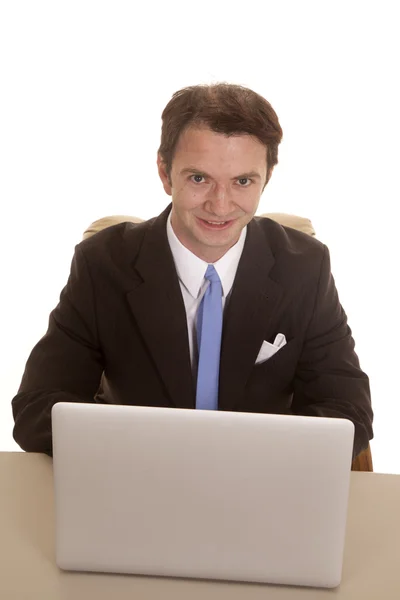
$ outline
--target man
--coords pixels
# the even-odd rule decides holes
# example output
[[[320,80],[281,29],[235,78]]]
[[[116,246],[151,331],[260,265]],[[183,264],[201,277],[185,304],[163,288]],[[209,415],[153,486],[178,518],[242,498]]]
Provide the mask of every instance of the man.
[[[69,279],[50,318],[48,331],[31,352],[17,397],[13,398],[14,437],[24,450],[52,453],[51,408],[57,401],[114,403],[350,418],[355,425],[354,457],[366,447],[372,436],[372,415],[368,379],[360,369],[351,333],[332,278],[327,247],[313,238],[267,219],[254,218],[262,193],[275,167],[282,134],[278,119],[269,102],[251,90],[232,84],[188,87],[176,93],[163,111],[162,137],[158,157],[158,171],[166,193],[172,197],[172,204],[159,217],[143,223],[124,223],[104,230],[77,245]]]

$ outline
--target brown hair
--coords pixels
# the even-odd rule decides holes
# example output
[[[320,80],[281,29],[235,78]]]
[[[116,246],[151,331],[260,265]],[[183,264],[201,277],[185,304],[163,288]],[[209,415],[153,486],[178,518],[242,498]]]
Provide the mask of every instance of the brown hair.
[[[206,126],[215,132],[230,135],[245,133],[255,137],[267,148],[267,179],[265,185],[269,180],[273,167],[278,163],[278,147],[282,137],[282,131],[277,115],[269,102],[264,98],[250,89],[238,85],[226,83],[218,83],[186,87],[174,93],[162,114],[162,121],[161,144],[158,151],[165,165],[168,176],[170,178],[173,157],[181,133],[189,126]]]

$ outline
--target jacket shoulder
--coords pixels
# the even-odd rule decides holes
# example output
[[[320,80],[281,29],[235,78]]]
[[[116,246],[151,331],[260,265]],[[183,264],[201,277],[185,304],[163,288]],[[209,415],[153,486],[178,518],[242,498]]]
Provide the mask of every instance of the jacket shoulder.
[[[321,275],[321,269],[330,271],[330,260],[328,248],[319,240],[305,233],[280,224],[268,218],[262,217],[257,217],[254,224],[273,256],[274,263],[270,274],[272,278],[288,287],[298,286],[303,287],[313,281],[318,281]]]
[[[265,217],[254,217],[255,225],[261,230],[267,241],[274,255],[282,253],[304,255],[313,254],[318,255],[323,254],[326,250],[326,246],[320,241],[310,235],[290,227],[284,226],[269,218]]]
[[[142,244],[146,233],[150,228],[154,219],[138,223],[128,222],[121,223],[105,228],[82,241],[76,246],[80,250],[90,262],[94,261],[97,262],[106,256],[110,260],[120,262],[127,258],[131,263],[138,253]]]

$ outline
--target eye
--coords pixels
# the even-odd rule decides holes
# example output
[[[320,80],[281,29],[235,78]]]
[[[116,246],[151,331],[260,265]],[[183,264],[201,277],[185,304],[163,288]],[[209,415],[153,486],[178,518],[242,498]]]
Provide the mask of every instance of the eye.
[[[248,187],[252,182],[253,181],[249,178],[246,177],[238,179],[239,183],[240,183],[240,187]]]
[[[198,181],[205,178],[201,175],[199,174],[195,174],[190,177],[190,179],[191,181],[197,184],[202,183],[201,181]]]

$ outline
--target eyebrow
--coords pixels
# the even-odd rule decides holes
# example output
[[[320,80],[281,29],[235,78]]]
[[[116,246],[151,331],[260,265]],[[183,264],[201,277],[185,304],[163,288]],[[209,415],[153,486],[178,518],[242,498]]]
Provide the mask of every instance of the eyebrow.
[[[184,174],[188,173],[201,175],[201,176],[210,178],[212,177],[205,172],[200,169],[197,169],[193,167],[188,167],[180,171],[180,174]],[[249,171],[251,172],[246,172],[232,178],[233,180],[244,178],[254,178],[261,179],[261,177],[259,173],[255,171]]]

